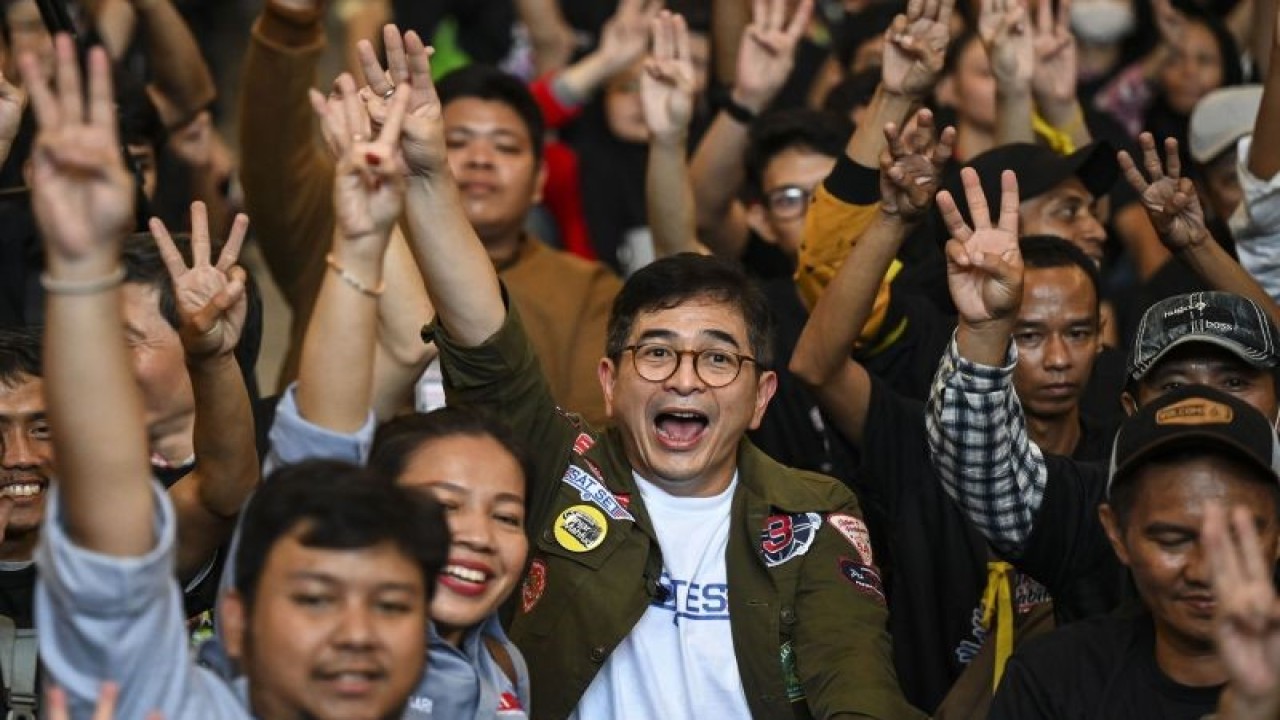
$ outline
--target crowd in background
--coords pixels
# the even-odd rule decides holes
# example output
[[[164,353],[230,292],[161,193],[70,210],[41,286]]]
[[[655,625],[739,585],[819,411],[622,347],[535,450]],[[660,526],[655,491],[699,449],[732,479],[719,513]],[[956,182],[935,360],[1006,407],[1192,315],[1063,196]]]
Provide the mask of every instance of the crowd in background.
[[[773,0],[0,0],[0,704],[13,718],[370,718],[1280,718],[1280,330],[1280,2],[1272,0]]]

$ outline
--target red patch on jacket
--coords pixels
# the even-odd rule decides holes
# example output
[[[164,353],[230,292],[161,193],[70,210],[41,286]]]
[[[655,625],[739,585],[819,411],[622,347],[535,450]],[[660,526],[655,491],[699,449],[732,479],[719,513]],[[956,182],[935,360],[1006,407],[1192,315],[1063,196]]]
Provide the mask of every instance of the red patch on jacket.
[[[521,586],[521,609],[526,614],[532,611],[540,599],[546,587],[547,577],[547,566],[541,559],[534,559]]]

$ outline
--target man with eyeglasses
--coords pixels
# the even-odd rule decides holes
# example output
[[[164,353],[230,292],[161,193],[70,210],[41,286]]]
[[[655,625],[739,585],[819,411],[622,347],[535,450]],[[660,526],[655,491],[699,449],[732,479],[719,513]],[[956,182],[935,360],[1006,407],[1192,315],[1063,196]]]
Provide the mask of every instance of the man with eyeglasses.
[[[408,113],[403,127],[412,176],[406,205],[416,258],[438,314],[430,333],[440,349],[447,401],[498,412],[536,452],[527,485],[530,559],[509,633],[528,661],[534,693],[532,718],[648,718],[921,717],[903,698],[892,666],[883,590],[868,534],[852,492],[828,477],[783,467],[744,439],[745,431],[758,425],[776,388],[770,344],[769,301],[734,262],[686,253],[659,260],[630,276],[613,303],[598,374],[612,427],[600,431],[555,405],[518,313],[508,301],[482,245],[466,220],[448,165],[442,129],[431,113]]]

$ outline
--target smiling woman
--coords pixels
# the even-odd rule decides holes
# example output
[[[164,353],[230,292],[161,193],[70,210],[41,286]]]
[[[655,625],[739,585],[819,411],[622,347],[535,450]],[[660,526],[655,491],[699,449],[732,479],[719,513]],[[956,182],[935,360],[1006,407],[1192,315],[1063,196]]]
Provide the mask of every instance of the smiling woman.
[[[486,629],[501,604],[510,596],[523,569],[529,548],[524,529],[527,460],[510,433],[501,423],[476,412],[457,408],[445,408],[423,415],[402,416],[383,425],[375,436],[370,465],[396,478],[397,484],[429,492],[445,508],[451,537],[448,559],[439,577],[430,611],[435,634],[459,651],[469,635],[481,636],[467,645],[485,645]],[[514,688],[515,677],[506,683]],[[505,635],[493,638],[505,642]]]

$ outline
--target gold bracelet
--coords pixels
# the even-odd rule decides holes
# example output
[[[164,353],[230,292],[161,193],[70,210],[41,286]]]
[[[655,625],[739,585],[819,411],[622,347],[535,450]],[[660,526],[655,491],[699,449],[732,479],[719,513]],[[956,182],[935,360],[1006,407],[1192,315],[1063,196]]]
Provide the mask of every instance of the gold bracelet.
[[[338,262],[331,252],[325,255],[326,263],[338,276],[341,280],[359,292],[369,297],[378,298],[385,292],[385,280],[380,282],[376,287],[371,288],[365,284],[353,274],[341,265]]]
[[[88,280],[65,280],[54,278],[44,271],[40,275],[40,282],[45,291],[52,294],[73,295],[89,295],[94,294],[115,288],[122,284],[126,276],[126,272],[123,265],[118,265],[113,271],[101,277]]]

